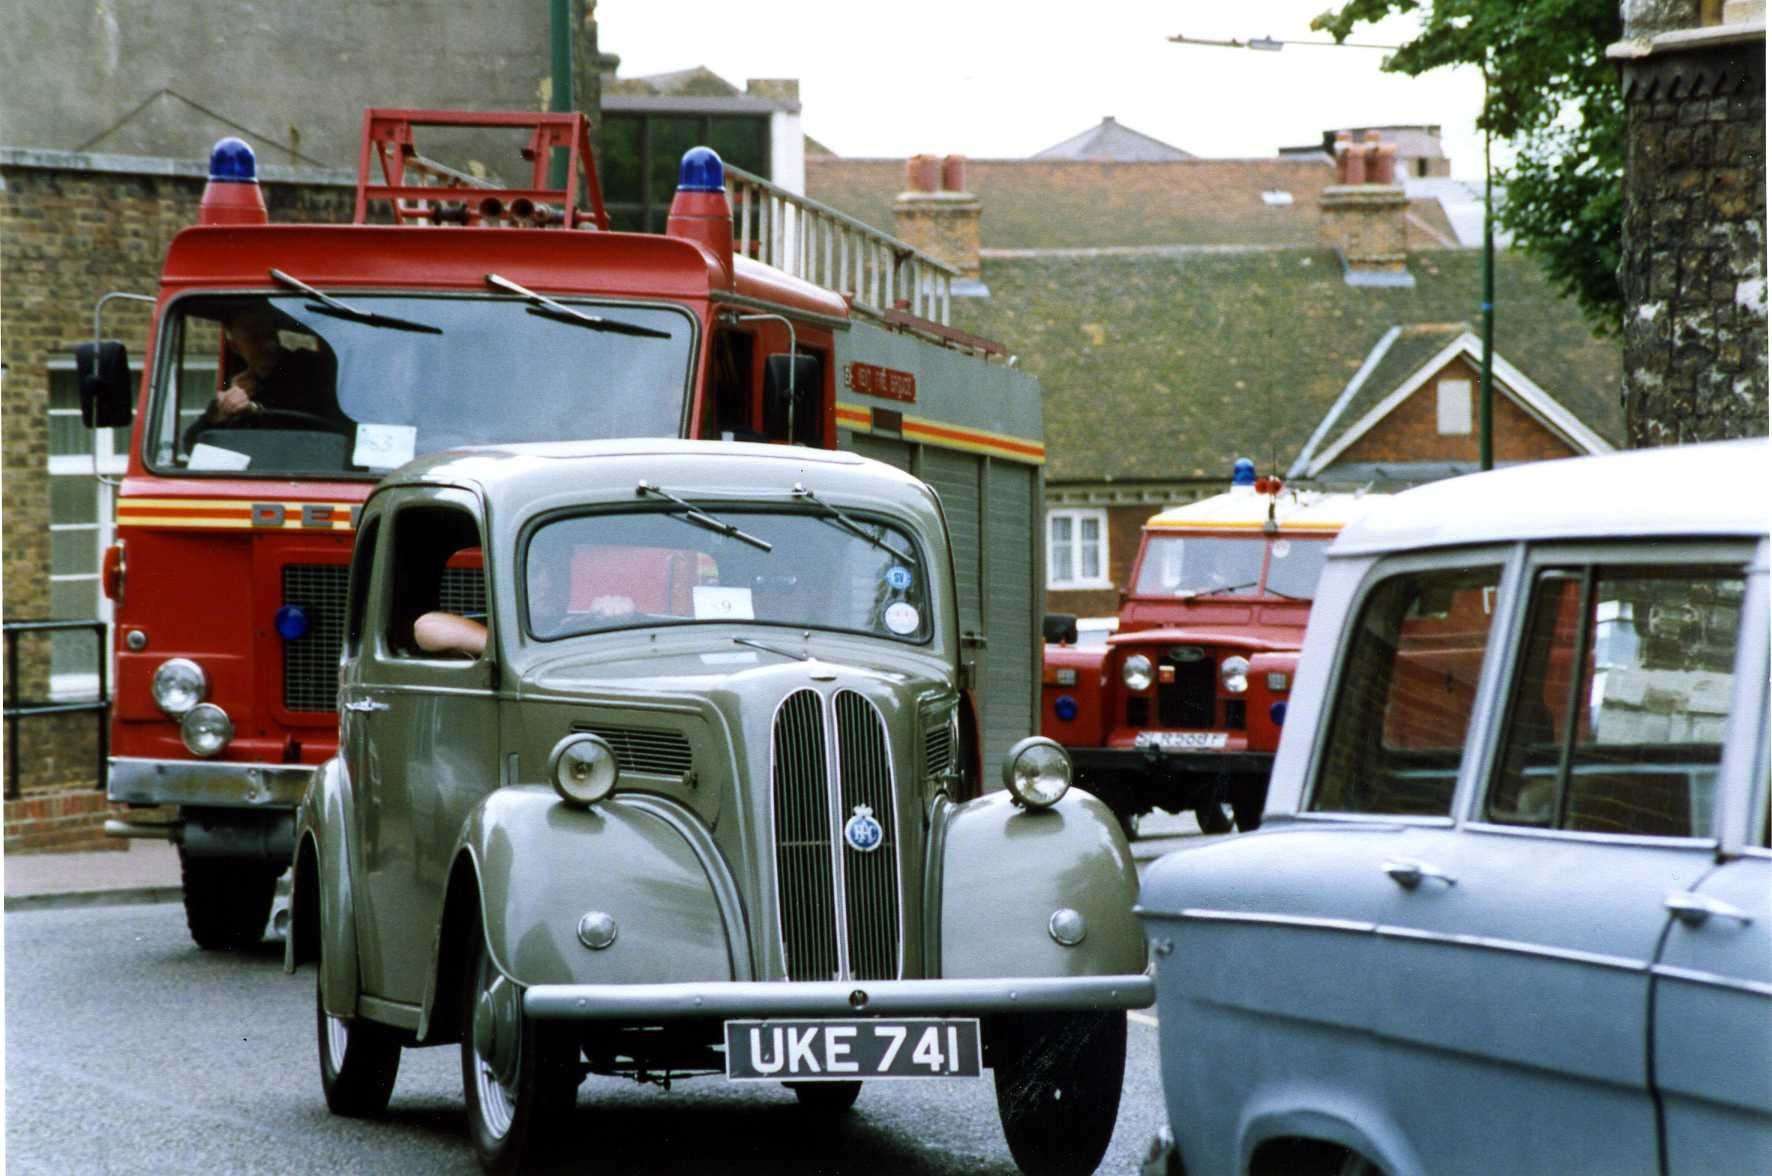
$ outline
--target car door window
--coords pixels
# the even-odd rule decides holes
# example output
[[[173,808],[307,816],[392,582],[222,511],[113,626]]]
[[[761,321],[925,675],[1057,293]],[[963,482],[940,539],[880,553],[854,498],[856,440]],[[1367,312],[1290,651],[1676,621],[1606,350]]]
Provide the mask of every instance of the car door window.
[[[420,619],[443,617],[468,623],[468,629],[478,628],[482,647],[487,616],[483,557],[477,525],[471,513],[453,506],[425,505],[402,508],[394,518],[391,596],[387,613],[386,646],[391,657],[428,659],[474,657],[467,647],[426,648],[417,631]]]
[[[1400,573],[1377,583],[1361,607],[1331,705],[1329,733],[1310,806],[1313,811],[1445,816],[1449,811],[1490,633],[1500,566],[1450,567]]]
[[[1486,821],[1594,833],[1707,838],[1714,835],[1712,814],[1746,582],[1739,567],[1596,567],[1542,570],[1534,580],[1526,638],[1510,699],[1495,778],[1484,806]]]

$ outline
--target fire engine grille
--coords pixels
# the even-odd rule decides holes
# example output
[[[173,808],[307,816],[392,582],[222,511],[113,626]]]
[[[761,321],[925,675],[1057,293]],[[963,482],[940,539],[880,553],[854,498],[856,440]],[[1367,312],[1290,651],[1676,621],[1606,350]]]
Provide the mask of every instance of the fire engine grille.
[[[621,727],[574,722],[571,729],[596,735],[606,740],[614,750],[618,766],[624,771],[680,776],[687,774],[692,766],[692,755],[689,741],[679,732],[653,729]]]
[[[478,568],[445,568],[439,590],[439,608],[463,616],[484,619],[486,612],[484,573]]]
[[[789,980],[830,980],[839,976],[833,867],[833,839],[823,712],[818,694],[808,690],[790,695],[777,715],[773,736],[776,856],[781,933]]]
[[[308,616],[309,628],[305,635],[283,643],[283,708],[292,712],[327,712],[336,709],[339,660],[343,644],[348,572],[346,565],[291,565],[283,567],[282,588],[284,604],[299,605]]]
[[[842,802],[837,818],[839,826],[866,810],[880,825],[884,835],[874,849],[864,852],[844,844],[844,882],[851,978],[859,980],[896,979],[900,933],[896,831],[891,768],[884,723],[872,704],[853,692],[840,692],[834,697]]]
[[[1195,661],[1167,662],[1174,667],[1174,682],[1159,682],[1157,690],[1158,721],[1162,728],[1201,729],[1214,727],[1216,692],[1216,662],[1209,656]]]

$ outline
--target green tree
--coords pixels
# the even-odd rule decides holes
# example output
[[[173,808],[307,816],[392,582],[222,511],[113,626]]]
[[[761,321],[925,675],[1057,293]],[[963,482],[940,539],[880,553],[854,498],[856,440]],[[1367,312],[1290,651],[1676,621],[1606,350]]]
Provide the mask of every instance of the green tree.
[[[1316,18],[1312,25],[1342,42],[1356,26],[1399,13],[1420,12],[1421,32],[1386,60],[1385,70],[1415,76],[1443,66],[1474,65],[1486,72],[1486,99],[1478,125],[1515,148],[1515,162],[1495,177],[1507,189],[1497,217],[1563,292],[1574,297],[1598,333],[1617,334],[1624,305],[1617,275],[1621,252],[1625,106],[1614,66],[1605,59],[1604,49],[1623,35],[1617,0],[1352,0]]]

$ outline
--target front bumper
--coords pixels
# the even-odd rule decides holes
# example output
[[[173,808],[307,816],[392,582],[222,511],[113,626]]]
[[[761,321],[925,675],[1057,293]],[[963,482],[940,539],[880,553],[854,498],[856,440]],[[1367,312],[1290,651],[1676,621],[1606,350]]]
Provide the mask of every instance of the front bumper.
[[[313,765],[114,757],[109,762],[107,797],[113,802],[140,805],[172,805],[213,808],[262,809],[295,809],[303,796],[315,770]]]
[[[982,1015],[1044,1011],[1096,1011],[1149,1008],[1155,1001],[1154,979],[1141,973],[1124,975],[1001,979],[956,979],[806,982],[743,982],[622,985],[537,985],[523,992],[524,1015],[537,1019],[650,1022],[719,1017],[848,1017],[878,1015]]]
[[[1077,776],[1086,783],[1091,774],[1123,778],[1163,778],[1207,784],[1245,779],[1267,781],[1275,756],[1271,751],[1169,751],[1158,748],[1085,748],[1067,747]]]

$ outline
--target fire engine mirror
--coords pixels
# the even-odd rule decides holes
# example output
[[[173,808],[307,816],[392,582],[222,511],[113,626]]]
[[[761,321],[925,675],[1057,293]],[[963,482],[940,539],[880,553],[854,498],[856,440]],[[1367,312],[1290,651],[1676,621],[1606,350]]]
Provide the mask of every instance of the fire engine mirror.
[[[822,440],[823,426],[819,411],[822,388],[822,368],[819,356],[780,354],[767,355],[765,367],[765,431],[771,439],[782,439],[817,444]]]
[[[80,395],[82,424],[90,428],[129,426],[133,412],[133,392],[125,346],[118,340],[79,343],[74,348]]]
[[[1043,640],[1048,643],[1054,643],[1074,645],[1078,640],[1077,618],[1074,614],[1050,613],[1043,616]]]

